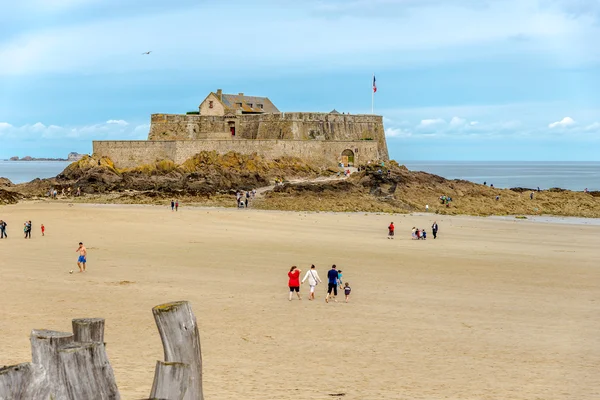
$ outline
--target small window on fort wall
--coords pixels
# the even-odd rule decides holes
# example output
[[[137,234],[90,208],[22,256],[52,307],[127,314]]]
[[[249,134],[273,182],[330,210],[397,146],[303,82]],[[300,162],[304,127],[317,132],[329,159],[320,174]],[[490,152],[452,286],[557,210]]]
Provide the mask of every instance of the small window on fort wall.
[[[254,104],[250,103],[247,105],[251,108],[254,106],[252,105]]]
[[[242,107],[242,103],[237,103],[235,104],[239,107]]]
[[[213,101],[209,101],[209,108],[211,108],[212,110],[213,106]]]
[[[263,104],[257,104],[258,107],[262,109],[263,109]]]

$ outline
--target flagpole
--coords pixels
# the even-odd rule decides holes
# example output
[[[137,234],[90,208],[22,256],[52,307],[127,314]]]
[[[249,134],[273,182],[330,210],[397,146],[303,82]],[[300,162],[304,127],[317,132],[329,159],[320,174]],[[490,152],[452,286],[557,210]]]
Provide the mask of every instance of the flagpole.
[[[374,112],[374,90],[373,83],[375,78],[374,73],[372,79],[371,83],[372,101],[372,111],[371,113],[373,116]]]

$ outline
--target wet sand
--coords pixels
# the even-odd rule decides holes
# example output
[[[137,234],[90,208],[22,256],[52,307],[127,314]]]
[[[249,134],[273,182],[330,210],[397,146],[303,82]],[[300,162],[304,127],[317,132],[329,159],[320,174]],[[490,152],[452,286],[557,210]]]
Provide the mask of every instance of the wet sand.
[[[493,219],[437,216],[441,237],[424,241],[409,240],[412,226],[430,227],[435,216],[314,213],[185,208],[174,214],[167,207],[136,206],[103,206],[32,203],[0,208],[0,218],[8,221],[9,240],[0,240],[0,366],[30,361],[29,332],[33,327],[69,331],[72,317],[105,317],[107,349],[123,399],[138,399],[149,395],[155,362],[164,356],[151,311],[152,306],[175,300],[190,300],[199,322],[203,348],[205,398],[210,399],[331,399],[330,394],[345,393],[344,399],[600,399],[600,226],[555,224]],[[303,301],[287,301],[287,272],[294,263],[305,272],[313,262],[323,278],[332,263],[336,263],[353,289],[351,303],[324,303],[325,285],[319,285],[317,302],[307,301],[308,284],[302,287]],[[68,270],[76,270],[77,244],[81,240],[89,247],[89,273],[69,275]],[[33,240],[22,239],[22,224],[26,219],[34,221]],[[396,239],[386,240],[387,226],[393,220],[396,226]],[[46,237],[40,237],[40,223],[46,226]]]

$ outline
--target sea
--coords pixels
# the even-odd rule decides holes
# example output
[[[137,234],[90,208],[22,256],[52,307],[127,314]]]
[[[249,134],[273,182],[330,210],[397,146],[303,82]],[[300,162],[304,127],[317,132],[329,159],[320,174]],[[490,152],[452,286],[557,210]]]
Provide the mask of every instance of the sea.
[[[474,182],[491,184],[499,188],[507,188],[520,187],[536,189],[547,189],[555,187],[578,191],[586,189],[600,191],[600,162],[475,162],[453,161],[407,161],[401,163],[411,170],[428,172],[450,179],[462,179]],[[40,161],[0,161],[0,177],[8,178],[14,183],[21,183],[30,181],[36,178],[48,178],[56,176],[65,169],[69,162]]]
[[[19,183],[28,182],[36,178],[47,178],[54,177],[63,171],[71,162],[65,161],[4,161],[0,160],[0,177],[8,178],[12,183]]]
[[[591,191],[600,191],[600,162],[475,162],[453,161],[407,161],[400,163],[405,165],[409,170],[422,171],[434,174],[450,179],[462,179],[482,184],[484,182],[488,185],[492,184],[499,188],[512,188],[517,187],[537,189],[561,188],[576,191],[582,191],[586,188]]]

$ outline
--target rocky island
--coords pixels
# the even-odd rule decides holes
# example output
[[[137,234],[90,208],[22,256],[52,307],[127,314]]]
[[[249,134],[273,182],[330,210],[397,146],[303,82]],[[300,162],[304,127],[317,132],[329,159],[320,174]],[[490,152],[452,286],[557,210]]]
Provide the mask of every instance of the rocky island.
[[[50,179],[39,179],[23,184],[5,184],[2,197],[5,203],[13,203],[23,199],[44,199],[49,189],[74,193],[80,188],[82,197],[57,198],[72,202],[142,204],[164,204],[174,197],[188,204],[235,207],[235,192],[257,189],[258,195],[253,204],[253,208],[298,211],[377,212],[396,213],[426,212],[447,215],[548,215],[590,217],[600,218],[600,192],[575,192],[558,189],[537,191],[533,199],[521,189],[499,189],[462,180],[450,180],[429,173],[412,171],[394,161],[367,164],[346,177],[341,168],[323,168],[293,157],[284,157],[272,160],[256,155],[246,155],[233,152],[219,154],[215,151],[205,151],[197,154],[180,164],[165,160],[132,168],[117,168],[109,157],[85,156],[80,160],[71,164],[59,175]],[[441,195],[452,200],[441,202]]]
[[[84,155],[76,152],[72,152],[68,154],[67,158],[40,158],[28,156],[21,157],[15,156],[11,157],[8,161],[63,161],[61,162],[67,161],[71,161],[71,162],[80,160]]]

